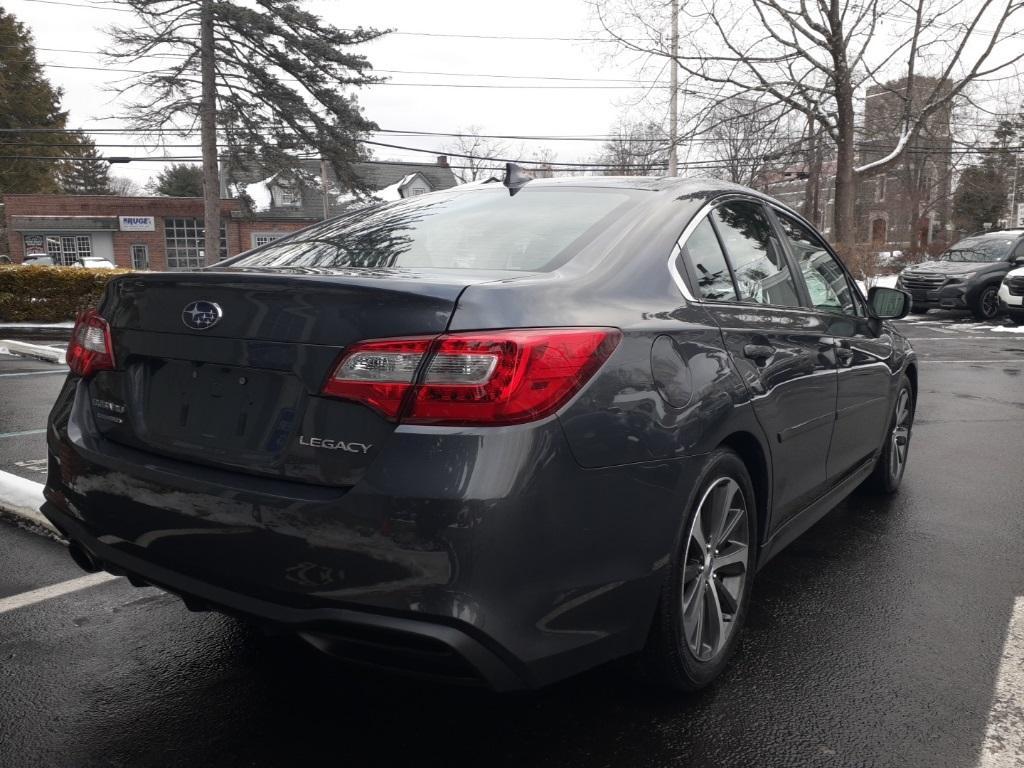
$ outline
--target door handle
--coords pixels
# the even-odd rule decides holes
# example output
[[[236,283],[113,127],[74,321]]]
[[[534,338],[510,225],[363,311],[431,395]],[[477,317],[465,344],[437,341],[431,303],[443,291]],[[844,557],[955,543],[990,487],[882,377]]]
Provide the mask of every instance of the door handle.
[[[775,348],[769,345],[752,344],[748,344],[743,347],[743,354],[748,358],[760,361],[764,361],[772,357],[776,352]]]

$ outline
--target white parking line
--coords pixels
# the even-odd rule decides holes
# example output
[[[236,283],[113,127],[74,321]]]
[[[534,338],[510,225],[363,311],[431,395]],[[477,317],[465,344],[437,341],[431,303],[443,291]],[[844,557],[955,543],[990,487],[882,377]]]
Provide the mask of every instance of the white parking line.
[[[1024,764],[1024,597],[1018,597],[1015,601],[998,673],[986,734],[977,768],[1018,768]]]
[[[67,368],[62,369],[52,370],[36,370],[24,372],[8,373],[0,374],[0,377],[9,377],[28,376],[50,374],[62,374],[66,375],[68,371]]]
[[[67,581],[34,590],[9,597],[0,599],[0,614],[45,601],[57,597],[85,589],[120,578],[104,572],[98,572]]]
[[[34,430],[18,431],[14,432],[0,433],[0,438],[5,438],[25,436],[45,433],[46,429],[36,429]]]

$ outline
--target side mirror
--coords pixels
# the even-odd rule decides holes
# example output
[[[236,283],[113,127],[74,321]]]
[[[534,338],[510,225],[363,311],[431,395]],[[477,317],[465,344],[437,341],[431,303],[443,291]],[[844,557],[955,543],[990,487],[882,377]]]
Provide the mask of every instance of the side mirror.
[[[911,297],[909,293],[893,288],[876,286],[871,288],[868,293],[868,301],[875,316],[879,319],[900,319],[908,315],[911,305]]]
[[[1017,267],[1024,266],[1024,255],[1017,255],[1011,259],[1011,263]]]

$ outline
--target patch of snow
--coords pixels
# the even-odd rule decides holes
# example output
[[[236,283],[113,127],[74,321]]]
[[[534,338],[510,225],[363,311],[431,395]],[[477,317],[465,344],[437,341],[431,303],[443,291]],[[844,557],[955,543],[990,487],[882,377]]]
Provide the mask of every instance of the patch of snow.
[[[43,485],[4,471],[0,471],[0,511],[23,518],[52,530],[52,526],[39,511],[44,501],[43,490]]]
[[[863,294],[866,296],[868,289],[872,287],[880,287],[895,288],[898,275],[873,275],[867,277],[866,280],[857,280],[855,281],[860,288]]]
[[[910,138],[910,132],[903,132],[894,148],[890,153],[883,157],[859,167],[855,168],[854,172],[860,174],[890,162],[901,154]]]
[[[988,329],[994,332],[1009,333],[1013,333],[1024,334],[1024,326],[1009,327],[1007,326],[995,326]]]
[[[272,197],[270,189],[270,183],[279,175],[275,173],[271,176],[265,179],[245,185],[236,185],[236,189],[245,195],[251,200],[254,211],[266,211],[270,209],[272,205]]]
[[[402,199],[400,189],[414,178],[416,174],[407,174],[399,181],[373,193],[373,196],[383,201],[388,202]]]

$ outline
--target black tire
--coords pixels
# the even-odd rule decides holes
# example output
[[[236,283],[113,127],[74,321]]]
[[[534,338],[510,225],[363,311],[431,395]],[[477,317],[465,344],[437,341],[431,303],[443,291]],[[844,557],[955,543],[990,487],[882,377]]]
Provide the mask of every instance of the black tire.
[[[729,449],[718,449],[709,455],[693,493],[686,502],[686,520],[678,537],[649,638],[642,659],[646,679],[659,687],[675,691],[692,692],[708,686],[722,673],[735,649],[748,610],[756,560],[756,501],[748,470],[738,455]],[[734,489],[730,482],[735,484],[746,508],[744,531],[737,521],[724,537],[723,560],[731,559],[739,549],[738,539],[745,537],[747,550],[742,581],[736,582],[739,573],[734,563],[717,570],[710,546],[706,551],[706,565],[700,565],[703,580],[692,571],[698,565],[693,556],[695,545],[691,538],[697,513],[703,501],[715,498],[718,491],[727,499]],[[690,629],[684,630],[683,607],[688,584],[692,609],[695,596],[700,600],[699,611],[690,611],[691,616],[699,615],[708,619],[708,628],[714,627],[718,648],[709,640],[706,653],[711,657],[702,659],[690,646]],[[731,519],[737,497],[725,505],[724,521]],[[704,648],[699,628],[695,638],[698,648]],[[713,530],[705,539],[709,545],[715,546]],[[716,615],[727,619],[712,623],[711,617]],[[713,526],[714,517],[709,514],[707,522]],[[705,573],[712,572],[711,580]]]
[[[999,314],[998,293],[999,285],[993,284],[984,287],[970,310],[976,319],[988,321],[993,319]]]
[[[897,491],[902,480],[908,459],[916,404],[913,389],[906,375],[902,375],[890,417],[881,451],[872,473],[865,481],[862,488],[870,493],[889,495]],[[902,452],[897,452],[892,443],[904,436],[905,440]],[[903,424],[897,424],[902,418],[904,403],[906,408],[906,416]],[[897,456],[902,456],[902,460],[898,460]]]

